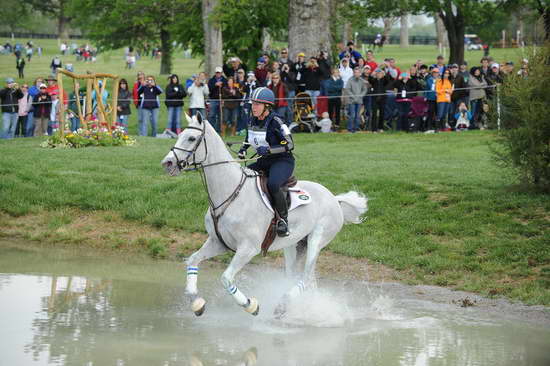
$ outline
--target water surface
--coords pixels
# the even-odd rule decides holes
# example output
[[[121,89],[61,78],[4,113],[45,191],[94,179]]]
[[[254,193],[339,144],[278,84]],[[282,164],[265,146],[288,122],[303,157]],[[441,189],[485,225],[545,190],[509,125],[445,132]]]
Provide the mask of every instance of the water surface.
[[[100,258],[77,251],[71,252],[9,245],[0,241],[0,365],[278,365],[282,366],[337,365],[550,365],[550,323],[543,313],[542,321],[533,321],[511,306],[502,311],[486,306],[463,308],[451,302],[425,299],[428,288],[423,289],[424,296],[415,296],[418,290],[395,284],[368,285],[364,282],[320,280],[319,291],[306,295],[293,305],[284,321],[273,319],[272,312],[280,296],[292,284],[279,272],[259,266],[249,266],[239,278],[239,285],[246,294],[256,296],[260,302],[260,316],[253,317],[237,307],[221,288],[219,278],[224,266],[214,264],[202,266],[198,285],[208,302],[207,312],[198,319],[189,310],[184,294],[184,265],[133,258]]]

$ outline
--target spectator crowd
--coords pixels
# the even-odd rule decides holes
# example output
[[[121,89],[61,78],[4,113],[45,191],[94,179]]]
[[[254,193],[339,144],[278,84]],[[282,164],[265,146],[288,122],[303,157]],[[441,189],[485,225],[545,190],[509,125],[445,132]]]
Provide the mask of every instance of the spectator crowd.
[[[381,132],[388,130],[415,132],[430,132],[487,128],[486,115],[496,94],[495,86],[505,82],[510,77],[528,77],[528,61],[523,59],[518,71],[510,60],[502,66],[487,55],[482,58],[479,65],[457,64],[446,64],[441,55],[432,63],[418,60],[407,68],[399,69],[394,58],[377,60],[373,51],[368,50],[364,56],[356,50],[353,42],[349,42],[338,56],[338,63],[333,65],[324,51],[306,58],[305,53],[299,53],[292,61],[287,49],[282,49],[276,57],[266,53],[258,58],[254,68],[250,69],[237,57],[230,57],[226,63],[215,68],[214,76],[201,72],[182,82],[176,74],[170,75],[164,89],[157,84],[155,77],[139,72],[133,84],[122,78],[119,83],[117,111],[120,125],[127,127],[133,104],[137,114],[139,135],[157,136],[159,113],[163,100],[168,112],[166,127],[161,137],[175,137],[181,130],[184,98],[188,97],[188,108],[191,116],[201,112],[222,135],[234,135],[246,128],[251,106],[249,98],[254,89],[264,85],[273,90],[276,100],[274,110],[293,127],[308,121],[323,132],[347,130],[352,133],[360,131]],[[60,59],[56,56],[51,62],[52,76],[45,79],[39,78],[31,85],[23,84],[20,88],[13,78],[6,79],[6,87],[0,91],[0,98],[3,120],[2,138],[51,134],[59,124],[59,89],[53,76],[57,68],[63,67]],[[82,47],[62,45],[60,51],[65,55],[72,48],[78,59],[84,61],[94,61],[96,51],[87,45]],[[78,129],[78,119],[74,113],[76,101],[83,102],[82,88],[78,95],[72,92],[67,101],[72,130]],[[9,50],[16,55],[19,78],[23,78],[25,61],[22,50]],[[125,53],[126,67],[133,68],[140,53],[128,48]],[[25,54],[29,63],[33,53],[33,45],[28,43]],[[160,49],[150,49],[151,57],[159,57]],[[305,114],[302,107],[305,103],[309,107]],[[108,93],[101,96],[106,104]]]

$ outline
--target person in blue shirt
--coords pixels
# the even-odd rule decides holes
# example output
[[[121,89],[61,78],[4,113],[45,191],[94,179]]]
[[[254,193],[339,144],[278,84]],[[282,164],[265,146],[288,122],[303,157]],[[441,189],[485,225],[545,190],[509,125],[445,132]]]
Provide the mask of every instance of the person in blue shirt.
[[[350,40],[347,44],[347,49],[340,53],[339,55],[339,59],[341,60],[347,57],[350,61],[350,65],[351,69],[353,69],[357,66],[358,66],[359,59],[363,57],[361,55],[358,51],[354,50],[354,42]]]
[[[281,187],[291,176],[294,170],[295,162],[292,152],[294,145],[291,133],[283,118],[274,112],[275,97],[272,91],[264,86],[254,90],[251,95],[252,109],[252,117],[249,121],[246,137],[242,147],[239,151],[238,157],[244,159],[248,147],[253,146],[260,158],[248,167],[256,171],[260,171],[267,175],[268,179],[267,185],[273,200],[273,205],[280,218],[276,225],[277,234],[284,237],[289,235],[288,224],[288,210],[286,196]]]
[[[439,79],[440,71],[436,66],[431,69],[430,75],[427,76],[426,80],[426,84],[424,96],[426,97],[428,104],[428,114],[426,124],[428,130],[435,129],[435,116],[437,108],[435,86],[435,82]]]

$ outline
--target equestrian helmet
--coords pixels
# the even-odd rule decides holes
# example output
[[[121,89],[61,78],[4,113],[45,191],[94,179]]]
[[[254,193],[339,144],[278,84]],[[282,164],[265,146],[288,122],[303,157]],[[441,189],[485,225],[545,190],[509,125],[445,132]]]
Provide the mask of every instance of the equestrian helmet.
[[[254,90],[251,96],[251,101],[254,102],[272,105],[274,105],[275,101],[275,97],[273,91],[266,87],[261,87]]]

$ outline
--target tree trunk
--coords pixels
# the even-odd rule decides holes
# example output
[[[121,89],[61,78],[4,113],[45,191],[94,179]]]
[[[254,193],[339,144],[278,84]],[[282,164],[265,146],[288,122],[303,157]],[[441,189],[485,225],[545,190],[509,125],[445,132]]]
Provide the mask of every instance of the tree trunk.
[[[439,13],[444,23],[447,30],[450,49],[449,63],[454,63],[461,64],[464,60],[464,43],[465,25],[464,16],[461,8],[457,6],[456,9],[456,15],[453,14],[452,8],[453,4],[449,1],[443,9]]]
[[[310,0],[306,1],[294,0],[289,0],[289,52],[293,60],[299,52],[303,52],[308,56],[315,56],[322,50],[331,53],[331,41],[332,39],[330,29],[331,21],[331,0]]]
[[[223,64],[222,32],[219,24],[209,19],[209,17],[218,4],[218,0],[202,0],[202,17],[204,33],[205,63],[205,71],[210,77],[214,75],[215,67],[224,65]]]
[[[400,47],[403,48],[408,48],[409,46],[409,39],[408,18],[408,14],[402,14],[400,18]]]
[[[443,47],[449,47],[448,39],[448,35],[443,21],[437,12],[433,16],[436,29],[437,40],[437,44],[436,47],[439,48],[439,43]]]
[[[343,25],[342,34],[342,43],[345,47],[349,41],[352,40],[352,27],[350,22],[346,20]]]
[[[262,31],[262,51],[265,52],[270,52],[272,48],[271,47],[271,36],[268,31],[267,28],[263,28]]]
[[[392,27],[396,20],[396,18],[383,18],[383,25],[384,23],[383,32],[383,38],[385,39],[385,43],[389,43],[389,34],[392,28]]]
[[[61,12],[58,18],[58,20],[57,29],[58,27],[58,38],[64,41],[65,41],[69,40],[68,25],[70,18],[64,16]]]
[[[164,29],[161,29],[160,33],[161,47],[160,46],[161,52],[161,57],[160,74],[162,75],[171,73],[172,63],[172,55],[173,47],[170,33]]]
[[[550,41],[550,6],[545,6],[545,7],[541,5],[539,9],[539,14],[541,14],[543,21],[545,33],[545,41]]]

